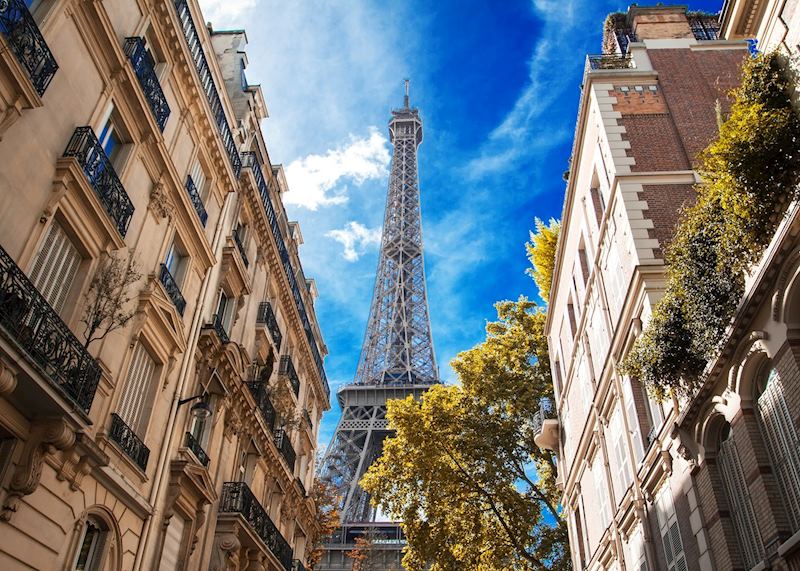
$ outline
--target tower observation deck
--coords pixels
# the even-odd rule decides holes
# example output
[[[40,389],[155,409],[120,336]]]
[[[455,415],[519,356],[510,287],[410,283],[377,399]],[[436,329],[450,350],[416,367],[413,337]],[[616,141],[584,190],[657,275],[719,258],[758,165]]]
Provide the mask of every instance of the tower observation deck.
[[[392,110],[389,131],[393,152],[377,273],[368,323],[354,382],[339,389],[337,395],[342,414],[324,459],[321,477],[335,485],[342,495],[341,526],[328,543],[320,568],[324,571],[352,569],[352,560],[344,554],[354,548],[356,536],[366,536],[370,542],[370,569],[400,570],[401,549],[405,544],[399,524],[388,520],[370,505],[368,494],[357,484],[369,466],[381,455],[384,439],[391,435],[386,418],[386,400],[410,396],[418,397],[439,379],[431,335],[424,269],[417,150],[423,138],[423,126],[418,109],[410,107],[407,81],[403,108]]]

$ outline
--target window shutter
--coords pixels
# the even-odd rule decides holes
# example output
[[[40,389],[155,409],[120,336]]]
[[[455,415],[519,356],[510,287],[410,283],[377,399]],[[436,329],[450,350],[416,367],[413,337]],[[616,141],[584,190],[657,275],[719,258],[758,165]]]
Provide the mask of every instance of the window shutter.
[[[598,451],[592,471],[596,487],[602,526],[605,529],[610,524],[610,519],[606,483],[603,474],[603,467]]]
[[[625,432],[621,412],[619,408],[615,408],[609,424],[617,468],[616,481],[617,502],[621,499],[625,491],[631,483],[631,473],[629,459],[626,447]]]
[[[622,379],[623,395],[628,423],[632,439],[634,456],[637,465],[640,463],[644,455],[644,449],[640,425],[631,383],[630,379],[626,377]]]
[[[731,434],[721,445],[717,461],[729,501],[734,522],[734,527],[737,533],[742,553],[749,569],[755,566],[763,557],[762,543],[754,511],[735,442]]]
[[[118,414],[123,420],[141,439],[144,435],[140,432],[144,431],[145,417],[145,406],[150,394],[150,388],[156,364],[142,344],[138,343],[133,354],[124,390],[118,409]]]
[[[785,400],[782,382],[773,368],[768,380],[766,388],[758,401],[759,415],[766,442],[792,524],[792,530],[800,529],[800,488],[797,484],[800,480],[800,441]]]
[[[162,571],[172,571],[178,569],[181,558],[181,549],[186,522],[183,518],[176,514],[170,519],[164,538],[164,542],[159,570]]]
[[[205,196],[203,192],[206,178],[201,164],[199,160],[195,162],[190,175],[197,190],[201,197]]]
[[[659,528],[666,562],[668,571],[687,571],[687,565],[684,553],[676,514],[671,493],[667,484],[662,491],[658,496],[656,500],[656,508],[659,524]]]
[[[49,230],[37,257],[30,277],[32,282],[57,313],[61,313],[67,297],[71,289],[81,261],[81,256],[64,231],[58,223],[54,221]]]

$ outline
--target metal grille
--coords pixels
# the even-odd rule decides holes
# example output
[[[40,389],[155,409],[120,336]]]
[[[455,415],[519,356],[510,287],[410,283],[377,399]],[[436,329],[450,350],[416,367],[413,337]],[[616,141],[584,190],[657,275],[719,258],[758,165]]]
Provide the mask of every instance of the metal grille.
[[[55,60],[35,21],[23,0],[1,0],[0,5],[0,29],[17,59],[28,74],[39,97],[43,95],[58,69],[58,65]]]
[[[125,44],[125,54],[129,59],[155,119],[159,129],[163,132],[167,120],[170,114],[170,109],[154,68],[155,64],[145,45],[144,39],[140,37],[128,37]]]
[[[178,313],[182,316],[185,310],[186,302],[175,279],[170,272],[168,267],[164,264],[161,263],[160,280],[172,302],[175,306]]]

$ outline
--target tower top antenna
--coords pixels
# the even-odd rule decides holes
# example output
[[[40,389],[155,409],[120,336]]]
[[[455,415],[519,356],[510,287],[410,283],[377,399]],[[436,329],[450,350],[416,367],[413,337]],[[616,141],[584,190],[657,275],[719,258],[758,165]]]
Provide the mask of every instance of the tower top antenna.
[[[409,95],[409,88],[410,80],[405,78],[404,82],[405,90],[404,105],[407,110],[410,106]]]

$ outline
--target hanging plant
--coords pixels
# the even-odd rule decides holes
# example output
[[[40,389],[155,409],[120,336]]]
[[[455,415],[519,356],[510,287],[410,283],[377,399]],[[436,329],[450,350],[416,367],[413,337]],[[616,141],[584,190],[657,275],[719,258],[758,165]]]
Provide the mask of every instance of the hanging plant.
[[[651,320],[622,363],[622,371],[640,379],[656,397],[662,398],[670,393],[691,394],[697,387],[706,364],[718,351],[724,332],[731,320],[743,295],[745,276],[762,256],[791,200],[798,198],[800,123],[789,98],[790,85],[777,52],[755,56],[744,64],[742,84],[733,91],[734,100],[729,117],[721,124],[719,136],[699,155],[697,170],[702,176],[696,203],[684,210],[672,241],[666,248],[666,288],[664,296],[654,307]]]

